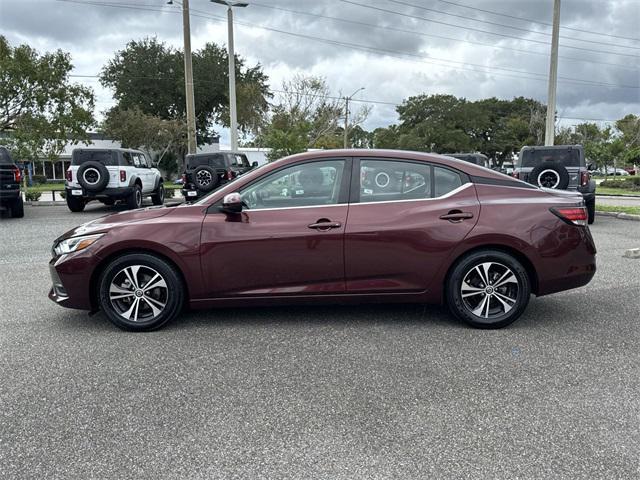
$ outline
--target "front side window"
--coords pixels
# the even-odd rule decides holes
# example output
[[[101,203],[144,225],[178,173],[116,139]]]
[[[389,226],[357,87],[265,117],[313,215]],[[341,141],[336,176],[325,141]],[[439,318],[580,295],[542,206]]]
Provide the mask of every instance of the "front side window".
[[[340,192],[346,163],[342,160],[328,160],[306,163],[288,167],[268,175],[242,190],[241,196],[248,209],[255,210],[271,208],[279,208],[313,206],[330,205],[339,203]]]
[[[374,202],[431,198],[431,166],[423,163],[377,160],[361,160],[360,177],[360,202]]]

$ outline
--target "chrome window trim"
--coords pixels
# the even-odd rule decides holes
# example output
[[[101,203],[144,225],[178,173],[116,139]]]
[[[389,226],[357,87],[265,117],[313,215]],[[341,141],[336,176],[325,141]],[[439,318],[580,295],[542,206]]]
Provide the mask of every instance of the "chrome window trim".
[[[462,185],[442,196],[431,198],[413,199],[393,200],[374,202],[365,202],[343,203],[324,205],[313,205],[289,207],[276,207],[272,208],[250,209],[242,210],[247,213],[266,211],[312,208],[322,208],[344,206],[371,205],[408,202],[424,202],[444,199],[452,196],[472,186],[472,182],[467,182]]]

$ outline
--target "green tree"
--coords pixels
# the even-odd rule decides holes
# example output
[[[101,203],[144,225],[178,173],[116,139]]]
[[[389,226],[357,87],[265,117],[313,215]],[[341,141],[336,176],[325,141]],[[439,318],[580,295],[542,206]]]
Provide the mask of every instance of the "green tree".
[[[100,78],[102,84],[112,89],[120,110],[128,110],[137,107],[144,113],[167,120],[184,119],[186,112],[183,52],[166,45],[155,38],[147,38],[131,42],[104,66]],[[214,124],[229,125],[229,116],[227,51],[212,43],[207,43],[203,48],[193,53],[194,89],[197,133],[199,144],[206,138],[215,135]],[[238,105],[238,124],[244,132],[255,132],[262,124],[268,108],[268,99],[271,95],[267,83],[268,78],[263,72],[261,66],[246,67],[244,58],[236,57],[236,74]]]
[[[91,89],[69,81],[69,74],[73,67],[71,61],[70,55],[60,50],[41,54],[27,45],[12,47],[4,37],[0,35],[0,132],[5,133],[0,140],[9,146],[16,158],[23,160],[34,160],[45,157],[56,161],[68,142],[75,144],[89,141],[87,130],[93,126],[94,95]]]
[[[278,104],[273,107],[271,118],[253,144],[271,148],[268,158],[272,160],[288,155],[305,151],[310,148],[337,148],[342,146],[342,130],[339,126],[339,120],[344,116],[344,108],[340,99],[330,96],[329,87],[324,79],[319,77],[297,75],[292,80],[283,82]],[[364,107],[350,114],[350,129],[354,128],[364,121],[371,109]]]

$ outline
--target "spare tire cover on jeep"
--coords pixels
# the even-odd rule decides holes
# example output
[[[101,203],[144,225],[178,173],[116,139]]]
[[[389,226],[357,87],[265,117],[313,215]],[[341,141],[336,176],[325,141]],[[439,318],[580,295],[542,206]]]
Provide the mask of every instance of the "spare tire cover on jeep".
[[[104,190],[109,182],[109,171],[102,163],[95,161],[86,161],[77,169],[77,180],[83,188],[84,187],[87,191],[96,192]]]
[[[201,165],[196,167],[193,173],[193,179],[196,189],[203,192],[207,192],[211,191],[218,185],[219,179],[216,171],[211,167],[207,165]]]
[[[569,174],[566,168],[561,164],[553,162],[544,162],[532,169],[528,177],[528,182],[534,185],[541,187],[555,189],[566,189],[569,183]]]

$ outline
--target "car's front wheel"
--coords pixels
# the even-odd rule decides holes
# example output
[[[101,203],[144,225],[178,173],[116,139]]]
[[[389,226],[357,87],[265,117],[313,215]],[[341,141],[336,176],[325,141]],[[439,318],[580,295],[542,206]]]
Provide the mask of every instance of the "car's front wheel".
[[[160,183],[156,191],[151,197],[153,205],[163,205],[165,196],[165,192],[164,188],[163,183]]]
[[[170,263],[154,255],[133,253],[121,256],[110,262],[104,270],[99,281],[99,305],[111,322],[120,328],[132,331],[151,331],[159,328],[176,317],[182,309],[184,298],[184,287],[179,273]]]
[[[136,209],[141,208],[142,204],[142,189],[138,184],[134,185],[132,193],[127,197],[126,202],[128,209]]]
[[[11,207],[11,217],[14,218],[23,218],[24,216],[24,205],[23,201],[22,196],[19,196],[14,202],[12,206]]]
[[[588,224],[590,225],[594,223],[595,219],[595,199],[586,202],[586,206],[588,215]]]
[[[509,325],[520,317],[528,304],[531,291],[530,279],[524,267],[513,255],[497,250],[484,250],[470,253],[457,262],[450,273],[446,286],[446,297],[447,303],[453,314],[470,325],[479,328],[499,328]]]

